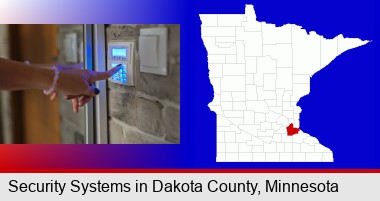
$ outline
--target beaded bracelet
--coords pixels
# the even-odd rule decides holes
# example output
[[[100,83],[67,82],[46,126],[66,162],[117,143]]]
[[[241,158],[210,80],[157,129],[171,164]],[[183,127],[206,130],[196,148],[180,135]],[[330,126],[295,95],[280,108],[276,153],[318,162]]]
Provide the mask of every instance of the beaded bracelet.
[[[45,95],[49,95],[53,93],[56,90],[57,84],[59,77],[59,71],[57,67],[54,66],[50,69],[54,70],[55,75],[53,81],[53,82],[50,88],[47,91],[46,89],[44,90],[43,91]]]

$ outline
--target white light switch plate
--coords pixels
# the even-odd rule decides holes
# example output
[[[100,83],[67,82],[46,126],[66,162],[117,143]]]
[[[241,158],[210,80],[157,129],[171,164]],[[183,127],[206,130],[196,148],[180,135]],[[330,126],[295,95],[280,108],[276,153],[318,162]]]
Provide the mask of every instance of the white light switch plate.
[[[142,72],[167,76],[167,44],[168,40],[167,29],[166,27],[161,27],[159,28],[152,28],[140,29],[139,45],[140,67],[140,72]]]
[[[158,36],[140,36],[139,44],[140,56],[140,62],[141,66],[144,66],[156,68],[159,66],[158,49]]]
[[[66,62],[77,63],[78,61],[78,56],[77,39],[77,34],[75,33],[69,33],[65,35],[64,42],[64,50],[65,54]]]

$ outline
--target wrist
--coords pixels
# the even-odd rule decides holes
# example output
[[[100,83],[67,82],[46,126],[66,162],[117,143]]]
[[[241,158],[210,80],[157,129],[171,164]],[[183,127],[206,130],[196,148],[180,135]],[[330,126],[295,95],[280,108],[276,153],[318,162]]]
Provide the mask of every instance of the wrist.
[[[47,68],[45,68],[36,67],[36,73],[34,75],[34,79],[37,86],[35,87],[38,89],[42,90],[49,89],[51,86],[54,80],[55,73],[54,70]],[[37,69],[38,68],[38,71]]]
[[[50,68],[54,71],[54,76],[53,81],[51,85],[48,89],[44,89],[43,91],[45,95],[49,95],[55,92],[57,88],[59,76],[60,71],[59,70],[56,66],[54,66]]]

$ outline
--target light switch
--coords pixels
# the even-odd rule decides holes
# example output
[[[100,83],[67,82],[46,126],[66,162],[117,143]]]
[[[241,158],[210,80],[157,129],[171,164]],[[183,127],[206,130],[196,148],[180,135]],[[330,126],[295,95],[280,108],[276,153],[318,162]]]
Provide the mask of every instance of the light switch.
[[[158,28],[152,28],[140,29],[139,45],[138,50],[139,48],[140,66],[140,72],[142,72],[167,76],[167,41],[168,43],[167,34],[167,27],[160,27]]]
[[[140,56],[140,62],[142,66],[152,67],[156,67],[157,68],[159,64],[158,61],[158,36],[140,36],[139,40]]]
[[[78,58],[77,53],[78,55],[77,44],[77,34],[75,33],[69,33],[65,35],[64,42],[64,50],[65,54],[66,62],[76,63],[78,62]]]
[[[84,62],[84,57],[83,52],[84,54],[83,47],[83,40],[80,44],[79,49],[79,62],[82,63]]]

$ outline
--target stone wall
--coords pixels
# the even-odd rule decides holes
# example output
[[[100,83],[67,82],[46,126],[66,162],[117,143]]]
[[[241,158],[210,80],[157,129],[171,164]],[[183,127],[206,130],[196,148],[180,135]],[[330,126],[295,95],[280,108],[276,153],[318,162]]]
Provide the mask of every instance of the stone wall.
[[[108,82],[108,99],[109,131],[110,143],[144,144],[159,143],[180,143],[180,25],[110,25],[106,27],[106,33],[107,41],[114,40],[127,40],[135,42],[134,60],[135,74],[135,87],[129,87]],[[168,27],[168,76],[163,76],[139,72],[138,40],[140,29],[150,27]]]

